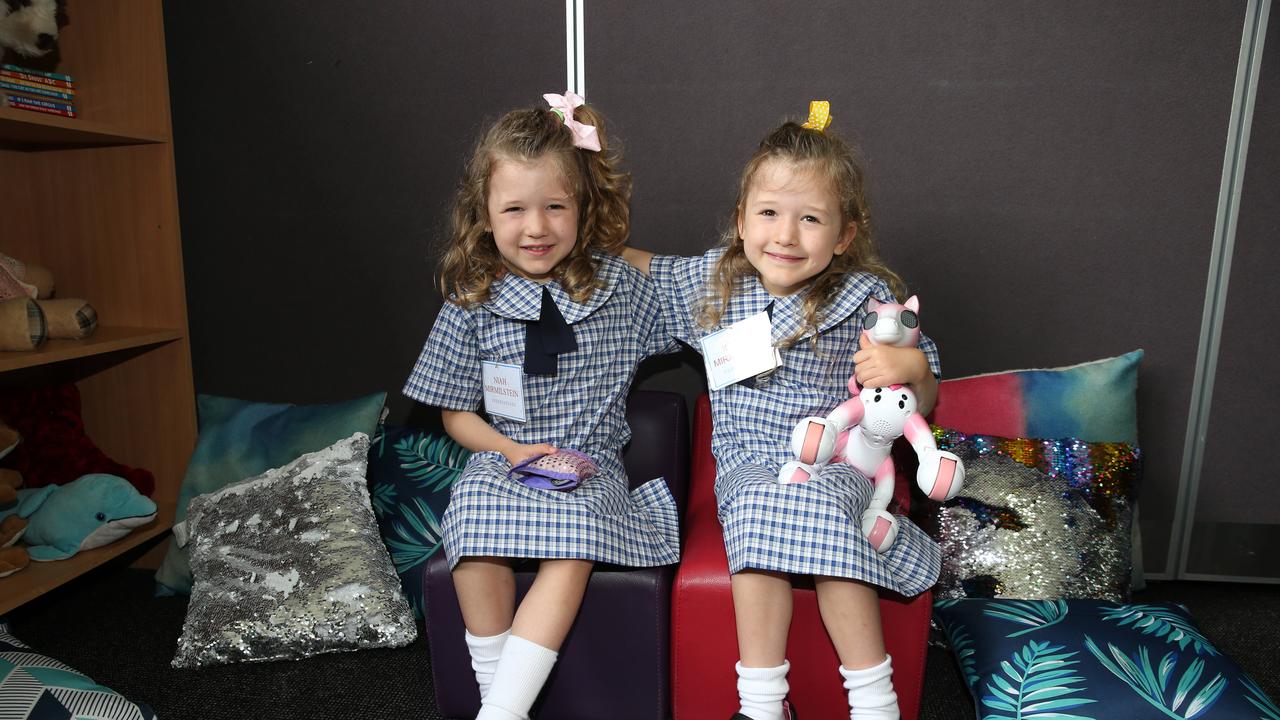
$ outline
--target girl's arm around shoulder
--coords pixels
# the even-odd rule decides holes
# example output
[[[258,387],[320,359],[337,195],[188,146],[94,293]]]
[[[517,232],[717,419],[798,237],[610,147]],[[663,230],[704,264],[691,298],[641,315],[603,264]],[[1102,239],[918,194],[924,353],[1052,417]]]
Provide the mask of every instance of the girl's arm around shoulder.
[[[633,248],[629,246],[625,246],[622,251],[621,256],[633,267],[647,276],[650,274],[650,261],[654,257],[654,253]]]
[[[444,427],[450,437],[464,447],[475,452],[492,451],[502,453],[512,466],[531,457],[556,452],[556,447],[545,443],[529,445],[518,443],[499,432],[485,421],[479,414],[469,411],[442,409],[441,414]]]
[[[633,264],[621,262],[630,287],[629,297],[630,301],[629,320],[642,349],[642,358],[676,352],[680,349],[679,338],[673,325],[678,328],[680,322],[674,322],[667,311],[668,305],[662,297],[659,289],[651,277]]]
[[[700,255],[689,256],[677,255],[661,255],[627,246],[621,251],[621,257],[635,269],[652,279],[662,293],[672,293],[700,297],[704,292],[712,271],[723,252],[722,248],[713,248]]]
[[[653,253],[628,247],[623,249],[622,256],[633,268],[652,279],[663,321],[667,326],[666,332],[673,338],[690,345],[696,343],[695,318],[699,304],[706,292],[707,268],[713,265],[719,251],[715,250],[696,256],[657,255]]]

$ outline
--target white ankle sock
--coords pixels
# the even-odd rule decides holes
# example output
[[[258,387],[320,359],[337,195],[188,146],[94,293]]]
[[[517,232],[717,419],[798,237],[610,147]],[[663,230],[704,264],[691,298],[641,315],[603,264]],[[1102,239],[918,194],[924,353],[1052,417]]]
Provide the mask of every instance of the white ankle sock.
[[[790,665],[786,660],[781,666],[765,668],[753,668],[745,667],[739,662],[735,666],[738,676],[737,686],[740,698],[740,713],[756,720],[782,720],[782,702],[790,688],[786,678]]]
[[[536,699],[558,657],[558,653],[518,636],[510,635],[503,647],[489,692],[483,701],[481,711],[476,720],[527,720],[529,710]]]
[[[528,720],[528,716],[517,715],[509,712],[501,708],[491,705],[482,705],[480,712],[476,717],[476,720]]]
[[[896,720],[900,717],[897,702],[897,697],[891,681],[892,672],[891,657],[886,655],[885,660],[878,665],[868,668],[856,670],[849,670],[842,666],[838,668],[845,681],[843,685],[848,692],[848,701],[851,707],[850,716],[851,720]]]
[[[517,715],[496,706],[483,704],[480,711],[475,720],[528,720],[528,715]]]
[[[494,636],[481,637],[473,635],[468,631],[464,630],[466,642],[470,654],[482,702],[487,695],[492,684],[494,675],[502,649],[510,634],[510,629]]]

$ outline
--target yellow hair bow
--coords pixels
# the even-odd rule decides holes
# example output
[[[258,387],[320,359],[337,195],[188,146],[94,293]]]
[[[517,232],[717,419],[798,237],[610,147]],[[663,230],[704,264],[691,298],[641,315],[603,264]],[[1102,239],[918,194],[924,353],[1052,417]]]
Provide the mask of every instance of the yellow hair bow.
[[[801,127],[822,132],[830,125],[832,118],[830,111],[830,101],[821,100],[823,101],[815,100],[810,102],[808,119]]]

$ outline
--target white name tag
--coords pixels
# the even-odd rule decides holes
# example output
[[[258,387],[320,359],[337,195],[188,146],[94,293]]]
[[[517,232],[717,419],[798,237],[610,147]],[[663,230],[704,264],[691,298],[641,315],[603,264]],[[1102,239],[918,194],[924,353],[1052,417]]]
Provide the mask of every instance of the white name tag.
[[[780,353],[771,345],[771,322],[767,312],[762,312],[704,337],[700,341],[710,389],[717,390],[742,380],[773,370],[781,364]]]
[[[522,422],[527,420],[523,387],[523,373],[519,366],[486,361],[482,361],[483,392],[486,411],[491,414]]]

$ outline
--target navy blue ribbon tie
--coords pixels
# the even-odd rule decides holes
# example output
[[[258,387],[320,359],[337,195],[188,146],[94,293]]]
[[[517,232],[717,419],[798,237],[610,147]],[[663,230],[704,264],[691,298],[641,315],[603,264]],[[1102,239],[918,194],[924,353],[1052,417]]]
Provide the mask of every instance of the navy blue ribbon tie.
[[[577,351],[578,347],[572,327],[567,323],[557,307],[548,289],[543,287],[539,319],[526,324],[526,347],[523,371],[529,375],[553,376],[557,374],[558,354]]]

